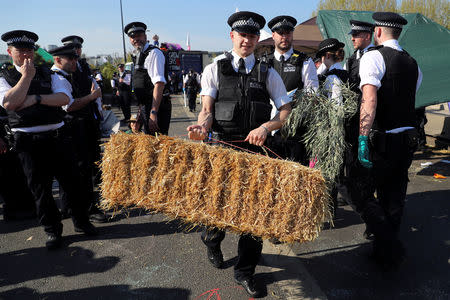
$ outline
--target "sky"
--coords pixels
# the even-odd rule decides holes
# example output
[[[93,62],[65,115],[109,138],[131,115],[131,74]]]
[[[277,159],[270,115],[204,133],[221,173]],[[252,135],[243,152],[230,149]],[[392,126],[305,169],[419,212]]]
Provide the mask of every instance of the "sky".
[[[281,2],[264,0],[228,1],[211,0],[207,1],[193,0],[184,1],[180,0],[122,0],[124,25],[134,21],[140,21],[146,23],[148,30],[147,35],[149,39],[156,33],[160,38],[160,42],[166,42],[177,43],[186,49],[186,37],[189,32],[191,50],[216,51],[223,51],[231,48],[231,42],[229,36],[230,28],[227,23],[228,17],[238,9],[242,11],[247,10],[256,12],[264,16],[267,22],[272,18],[279,15],[290,15],[296,18],[299,24],[310,18],[313,11],[317,8],[319,0],[285,0]],[[15,0],[2,2],[1,8],[2,14],[0,25],[0,34],[11,30],[22,29],[32,31],[39,35],[39,39],[37,43],[45,48],[50,44],[61,45],[60,39],[69,35],[78,35],[84,38],[83,51],[88,57],[103,54],[112,54],[123,55],[123,51],[120,9],[120,0],[84,0],[72,1],[50,0]],[[6,54],[6,43],[0,40],[0,54]],[[126,35],[125,41],[127,52],[132,48]],[[270,32],[266,24],[264,29]]]

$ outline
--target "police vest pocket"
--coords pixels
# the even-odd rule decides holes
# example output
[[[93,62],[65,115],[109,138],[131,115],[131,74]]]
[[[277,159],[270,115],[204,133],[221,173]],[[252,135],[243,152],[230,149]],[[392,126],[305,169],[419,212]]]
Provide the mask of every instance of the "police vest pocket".
[[[218,121],[233,121],[237,115],[238,103],[236,102],[216,102],[215,105],[215,119]]]
[[[270,120],[271,113],[272,109],[271,105],[267,103],[255,101],[254,101],[250,103],[250,129],[252,129],[258,127],[262,124]]]

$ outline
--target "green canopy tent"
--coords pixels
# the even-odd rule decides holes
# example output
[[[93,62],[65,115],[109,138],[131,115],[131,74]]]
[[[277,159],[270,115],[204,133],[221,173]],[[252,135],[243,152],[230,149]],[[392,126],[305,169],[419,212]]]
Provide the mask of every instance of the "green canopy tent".
[[[409,23],[403,27],[402,35],[399,38],[399,42],[402,47],[416,59],[423,74],[423,81],[416,98],[416,108],[450,101],[450,55],[447,53],[450,49],[450,30],[436,23],[430,19],[418,13],[401,14]],[[318,26],[321,33],[324,38],[336,38],[345,44],[345,51],[348,58],[354,51],[349,34],[350,28],[349,20],[354,19],[373,23],[372,12],[354,11],[322,10],[318,12],[317,21]]]

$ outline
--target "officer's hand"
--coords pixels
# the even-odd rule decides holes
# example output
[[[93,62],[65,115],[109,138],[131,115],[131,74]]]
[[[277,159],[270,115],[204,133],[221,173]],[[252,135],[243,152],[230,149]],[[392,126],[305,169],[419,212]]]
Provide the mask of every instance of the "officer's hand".
[[[120,96],[119,91],[116,91],[116,96]]]
[[[123,83],[124,81],[123,77],[122,79],[121,77],[119,80],[120,83]]]
[[[32,78],[35,76],[36,70],[34,66],[34,63],[28,58],[29,59],[24,59],[24,61],[21,67],[20,68],[20,73],[26,78]]]
[[[102,93],[101,95],[101,88],[99,87],[95,88],[94,90],[94,87],[91,91],[92,100],[96,100],[97,98],[101,97]]]
[[[246,138],[245,141],[249,142],[249,143],[254,145],[261,146],[263,145],[267,137],[268,131],[263,127],[261,126],[251,131]]]
[[[192,125],[187,127],[188,135],[189,139],[196,140],[203,140],[206,138],[207,134],[207,130],[204,126],[198,125]]]
[[[369,160],[369,152],[368,137],[366,136],[359,136],[358,142],[359,140],[358,151],[358,159],[363,167],[368,168],[372,168],[373,164]]]
[[[7,152],[8,148],[6,144],[3,140],[4,139],[0,138],[0,154],[3,154]]]
[[[158,123],[157,114],[150,113],[149,124],[149,128],[150,132],[158,132],[159,130]]]

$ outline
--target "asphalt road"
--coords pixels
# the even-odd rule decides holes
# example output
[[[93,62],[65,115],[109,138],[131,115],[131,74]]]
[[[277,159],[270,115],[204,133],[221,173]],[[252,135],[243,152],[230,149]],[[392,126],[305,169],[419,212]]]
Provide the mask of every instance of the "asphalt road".
[[[45,233],[37,225],[37,221],[0,222],[0,299],[217,299],[249,299],[246,292],[233,281],[233,266],[237,253],[237,235],[228,234],[222,244],[226,268],[219,270],[210,265],[206,257],[206,249],[200,239],[200,228],[190,228],[178,221],[170,221],[160,214],[152,214],[139,210],[131,210],[114,216],[109,223],[97,225],[101,234],[93,239],[74,232],[72,222],[64,219],[64,248],[50,252],[44,247]],[[312,243],[274,246],[265,240],[262,259],[257,268],[255,278],[265,291],[267,299],[450,299],[450,223],[449,219],[450,203],[450,167],[444,160],[450,160],[450,154],[424,154],[418,153],[410,171],[407,201],[401,235],[408,250],[408,261],[396,272],[384,273],[366,257],[370,249],[369,242],[362,237],[364,226],[358,216],[347,205],[339,208],[335,227],[323,231],[318,239]],[[183,106],[182,97],[174,97],[171,128],[168,135],[184,137],[186,126],[196,121],[196,115]],[[445,179],[433,179],[434,172],[449,177]],[[429,167],[420,166],[424,162],[434,163]]]

